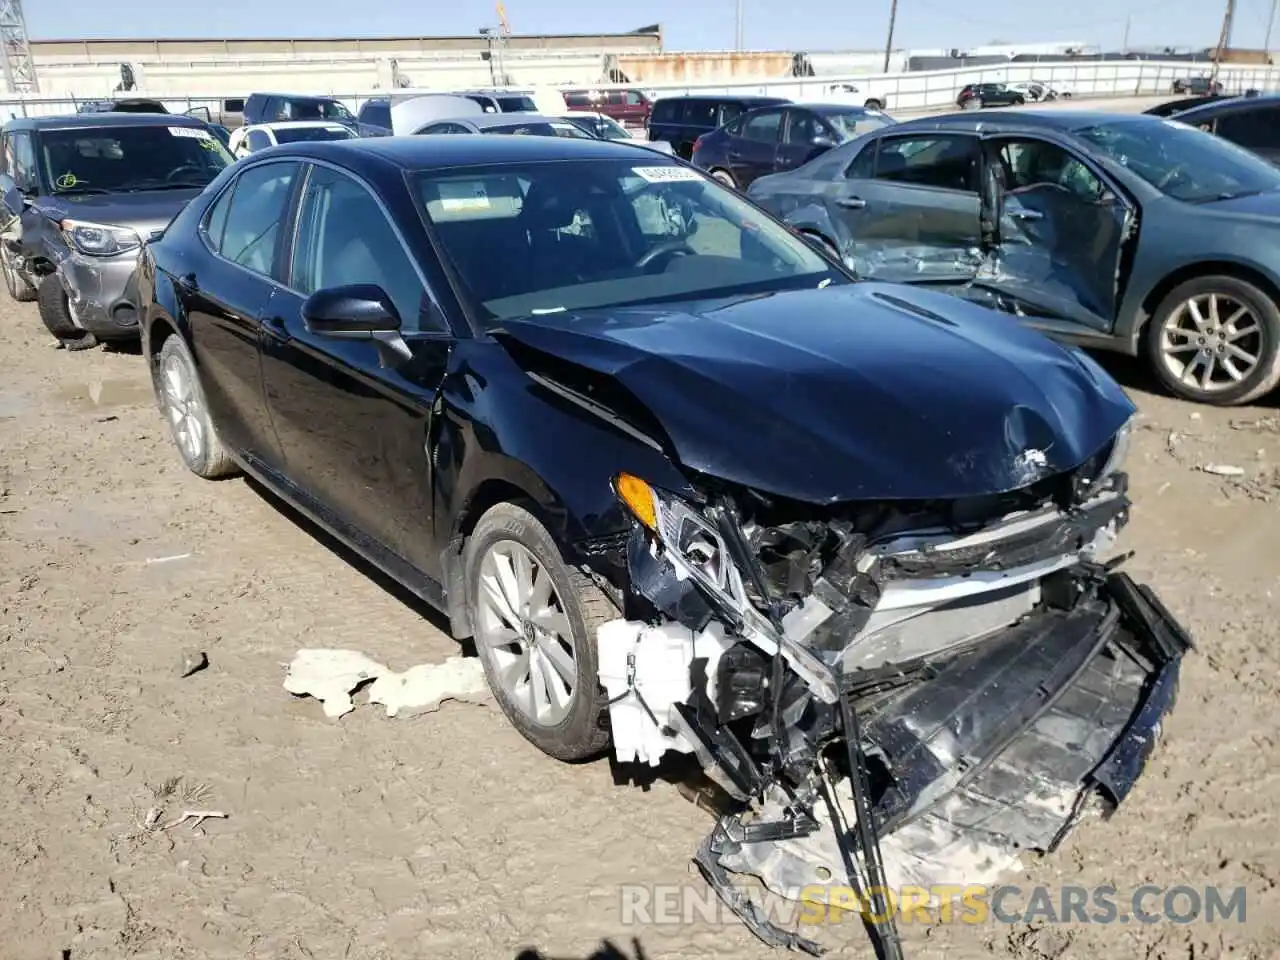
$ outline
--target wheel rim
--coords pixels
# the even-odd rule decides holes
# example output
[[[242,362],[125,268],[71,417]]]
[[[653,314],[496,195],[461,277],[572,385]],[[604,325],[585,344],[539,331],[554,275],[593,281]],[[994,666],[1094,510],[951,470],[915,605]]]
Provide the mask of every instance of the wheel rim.
[[[1161,328],[1161,358],[1168,373],[1179,383],[1205,394],[1216,393],[1239,385],[1256,370],[1261,362],[1264,340],[1261,322],[1251,307],[1223,293],[1206,293],[1193,296],[1173,310]]]
[[[734,186],[734,181],[728,174],[721,171],[717,171],[713,174],[713,178],[717,180],[721,183],[727,186]]]
[[[195,385],[194,372],[180,356],[171,355],[163,361],[160,380],[162,405],[176,443],[185,460],[190,464],[198,461],[204,446],[204,427],[203,412]]]
[[[481,654],[489,662],[495,682],[514,706],[537,725],[551,727],[561,723],[572,707],[577,686],[577,665],[569,621],[549,571],[522,544],[505,539],[490,546],[480,562],[477,589],[477,636]]]

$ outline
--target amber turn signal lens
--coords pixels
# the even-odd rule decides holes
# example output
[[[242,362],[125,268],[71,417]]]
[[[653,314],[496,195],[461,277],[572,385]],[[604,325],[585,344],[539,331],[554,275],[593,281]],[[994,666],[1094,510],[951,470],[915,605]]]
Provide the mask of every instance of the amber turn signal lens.
[[[639,478],[623,472],[616,478],[615,489],[618,496],[640,522],[649,529],[655,531],[657,522],[655,500],[653,492],[649,485]]]

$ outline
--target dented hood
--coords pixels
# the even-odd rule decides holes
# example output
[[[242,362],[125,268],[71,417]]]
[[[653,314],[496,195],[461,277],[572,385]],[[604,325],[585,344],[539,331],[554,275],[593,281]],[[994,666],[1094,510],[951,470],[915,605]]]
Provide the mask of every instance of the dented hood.
[[[1134,411],[1118,384],[1082,353],[1059,346],[1013,319],[948,295],[899,285],[861,283],[849,286],[698,303],[559,313],[506,322],[494,335],[525,369],[558,379],[573,378],[572,369],[539,357],[541,353],[615,378],[663,425],[674,457],[688,468],[776,495],[817,503],[846,500],[959,498],[1014,490],[1048,473],[1070,470],[1101,450]]]

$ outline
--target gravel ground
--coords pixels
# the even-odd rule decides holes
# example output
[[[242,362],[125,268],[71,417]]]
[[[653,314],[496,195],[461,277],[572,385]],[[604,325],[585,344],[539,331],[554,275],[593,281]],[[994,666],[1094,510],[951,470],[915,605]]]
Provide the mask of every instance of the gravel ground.
[[[437,713],[393,720],[369,705],[336,722],[282,690],[285,663],[304,645],[356,648],[399,669],[456,652],[436,618],[246,481],[204,482],[184,471],[152,402],[141,358],[111,349],[71,354],[53,349],[30,304],[0,303],[0,771],[0,958],[70,958],[512,958],[533,947],[555,957],[585,957],[607,940],[654,958],[776,957],[737,925],[700,919],[688,924],[626,924],[620,885],[685,885],[702,890],[688,859],[711,822],[668,778],[645,787],[629,783],[605,761],[568,766],[545,758],[515,733],[493,706],[447,703]],[[1196,408],[1153,394],[1131,363],[1112,364],[1144,412],[1132,460],[1136,507],[1126,544],[1138,551],[1131,568],[1151,581],[1200,642],[1185,667],[1181,698],[1145,777],[1112,821],[1085,823],[1055,856],[1028,864],[1015,885],[1114,885],[1124,895],[1141,884],[1246,887],[1245,922],[1174,924],[914,924],[903,930],[914,956],[979,957],[1275,957],[1280,949],[1280,870],[1277,592],[1280,588],[1277,405],[1229,411]],[[146,829],[152,807],[163,809],[162,824],[186,809],[217,809],[230,815],[193,829]],[[817,931],[840,954],[870,956],[862,931],[849,921]],[[183,679],[183,656],[206,653],[209,667]],[[1206,464],[1241,467],[1240,480],[1204,473]]]

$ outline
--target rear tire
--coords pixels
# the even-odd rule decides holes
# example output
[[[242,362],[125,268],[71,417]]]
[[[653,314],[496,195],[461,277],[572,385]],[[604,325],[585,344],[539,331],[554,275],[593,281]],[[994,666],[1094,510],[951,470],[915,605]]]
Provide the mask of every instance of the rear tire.
[[[720,183],[726,186],[736,190],[738,187],[734,178],[731,173],[723,169],[717,168],[710,171],[711,177]]]
[[[606,695],[598,679],[597,631],[602,624],[620,616],[616,607],[587,576],[566,564],[552,535],[529,511],[513,503],[499,503],[484,514],[468,539],[465,554],[465,579],[476,644],[491,691],[510,722],[526,739],[548,755],[567,762],[597,756],[610,743]],[[568,692],[568,704],[559,708],[544,694],[553,683],[562,702],[565,694],[559,678],[572,671],[574,688]],[[523,583],[522,568],[528,571],[528,584],[507,592],[503,584]],[[545,709],[546,721],[537,715]]]
[[[1171,291],[1156,308],[1144,334],[1147,359],[1158,379],[1170,393],[1184,399],[1217,406],[1245,405],[1273,391],[1280,382],[1280,309],[1267,293],[1245,280],[1226,275],[1208,275],[1184,282]],[[1210,388],[1200,386],[1209,357],[1196,353],[1200,346],[1213,352]],[[1245,356],[1257,357],[1251,368],[1244,372]],[[1228,374],[1225,384],[1217,374],[1225,370]],[[1231,370],[1243,374],[1236,383]]]

